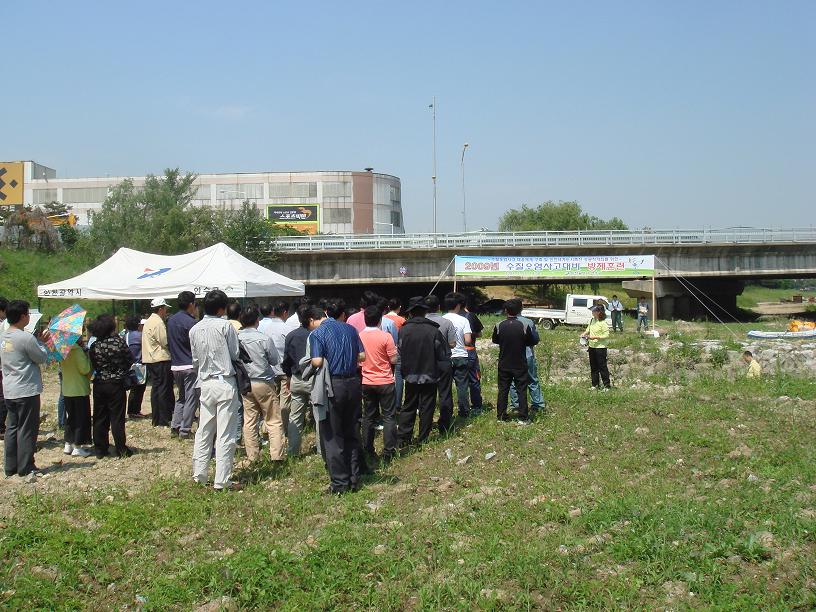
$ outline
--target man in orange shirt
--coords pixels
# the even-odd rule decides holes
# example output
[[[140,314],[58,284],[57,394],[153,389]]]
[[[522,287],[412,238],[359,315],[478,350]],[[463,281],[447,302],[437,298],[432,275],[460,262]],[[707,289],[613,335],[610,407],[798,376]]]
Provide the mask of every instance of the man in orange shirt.
[[[362,446],[369,464],[377,462],[377,456],[373,445],[376,415],[381,412],[383,419],[383,460],[390,461],[394,456],[396,445],[396,429],[394,395],[395,391],[395,383],[393,367],[398,358],[397,349],[391,334],[380,329],[382,310],[377,306],[368,306],[364,311],[365,327],[359,334],[365,352],[366,358],[362,365],[363,412],[361,428]]]

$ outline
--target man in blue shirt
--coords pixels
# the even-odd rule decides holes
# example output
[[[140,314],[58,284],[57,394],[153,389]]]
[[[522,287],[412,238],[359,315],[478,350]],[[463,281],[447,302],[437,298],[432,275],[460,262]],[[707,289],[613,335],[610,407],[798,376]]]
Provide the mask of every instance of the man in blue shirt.
[[[320,440],[330,478],[330,492],[338,494],[360,489],[360,441],[358,429],[361,415],[362,387],[358,364],[365,360],[364,348],[357,332],[351,325],[336,320],[338,304],[328,304],[327,317],[310,335],[309,340],[311,363],[314,368],[326,367],[330,376],[333,395],[330,400],[326,418],[319,423]]]
[[[178,390],[177,398],[175,402],[171,425],[171,437],[177,437],[187,439],[191,437],[191,431],[200,392],[195,387],[196,373],[193,367],[191,347],[189,336],[190,331],[197,321],[195,317],[196,312],[195,295],[189,291],[183,291],[177,296],[178,311],[168,319],[167,324],[168,344],[171,357],[171,369],[175,384]]]

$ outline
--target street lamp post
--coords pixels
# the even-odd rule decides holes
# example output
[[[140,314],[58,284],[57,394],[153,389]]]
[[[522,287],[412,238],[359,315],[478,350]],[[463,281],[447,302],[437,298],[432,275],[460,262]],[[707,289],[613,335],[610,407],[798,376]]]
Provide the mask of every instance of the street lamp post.
[[[375,226],[376,225],[383,225],[390,226],[391,232],[390,232],[393,237],[394,233],[394,225],[393,223],[379,222],[374,221]]]
[[[432,110],[433,136],[433,167],[432,171],[433,193],[433,208],[432,231],[433,235],[437,233],[437,172],[436,149],[436,105],[435,96],[433,96],[431,105],[429,106]]]
[[[466,201],[465,178],[465,167],[464,163],[465,157],[465,153],[470,144],[464,143],[461,156],[461,168],[462,190],[462,200],[463,206],[462,210],[463,232],[467,233],[466,210]]]

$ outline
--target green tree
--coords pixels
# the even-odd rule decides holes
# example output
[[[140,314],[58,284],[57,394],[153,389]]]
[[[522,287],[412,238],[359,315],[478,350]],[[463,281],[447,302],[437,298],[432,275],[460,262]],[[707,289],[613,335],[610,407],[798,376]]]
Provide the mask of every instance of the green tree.
[[[198,246],[193,239],[196,230],[190,224],[195,175],[189,173],[183,174],[177,169],[168,169],[162,177],[148,176],[143,188],[137,188],[129,178],[111,189],[99,212],[90,214],[90,230],[84,244],[100,259],[108,257],[119,248],[125,246],[139,250],[171,255],[188,252]]]
[[[64,215],[70,213],[73,207],[56,201],[52,201],[43,205],[43,209],[46,215],[51,216]]]
[[[276,224],[267,220],[257,206],[249,201],[244,201],[239,209],[223,209],[213,210],[213,226],[218,239],[213,242],[223,242],[244,256],[264,266],[270,266],[275,260],[277,256],[276,252],[267,250],[267,244],[277,236],[284,235],[296,235],[300,233],[289,227]]]
[[[590,215],[582,210],[581,206],[575,201],[547,201],[534,208],[529,207],[525,204],[519,209],[510,209],[503,214],[499,221],[499,231],[537,231],[546,230],[557,231],[580,230],[601,230],[605,229],[624,230],[628,228],[623,221],[616,217],[606,220]]]

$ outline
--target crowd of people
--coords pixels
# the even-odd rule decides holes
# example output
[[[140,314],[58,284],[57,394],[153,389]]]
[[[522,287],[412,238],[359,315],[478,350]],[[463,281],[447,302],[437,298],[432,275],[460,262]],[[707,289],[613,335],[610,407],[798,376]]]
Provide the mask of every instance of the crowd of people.
[[[315,427],[315,449],[325,461],[332,494],[359,489],[361,475],[428,439],[435,425],[443,435],[453,427],[455,386],[457,415],[463,419],[483,411],[480,365],[475,343],[485,329],[461,293],[412,298],[407,305],[365,291],[357,308],[338,300],[316,302],[304,297],[291,305],[284,301],[245,307],[215,289],[198,302],[191,291],[178,294],[174,313],[165,299],[153,299],[148,317],[128,316],[120,333],[114,316],[105,314],[87,322],[87,331],[60,362],[60,423],[64,429],[64,453],[74,456],[102,459],[112,453],[123,459],[133,454],[127,444],[125,420],[147,418],[142,412],[148,380],[151,387],[149,402],[153,427],[168,427],[170,437],[193,439],[192,476],[197,483],[208,483],[210,460],[215,459],[214,489],[238,489],[232,477],[237,445],[242,441],[248,461],[257,461],[266,445],[272,462],[300,454],[305,429]],[[46,332],[28,333],[29,303],[0,299],[0,315],[8,322],[1,351],[4,396],[1,433],[5,438],[5,474],[32,475],[43,385],[40,367],[47,360]],[[527,389],[534,378],[533,409],[544,408],[535,376],[530,377],[530,348],[539,340],[533,323],[523,318],[521,335],[508,322],[496,327],[492,340],[499,344],[501,385],[498,418],[508,420],[508,397],[518,404],[519,422],[528,423]],[[521,301],[508,301],[509,318],[519,317]],[[382,431],[381,449],[374,448],[378,430]]]
[[[77,457],[108,457],[112,436],[115,456],[125,459],[133,454],[126,441],[126,419],[148,418],[141,411],[148,379],[152,387],[149,399],[153,427],[168,427],[170,438],[192,439],[192,479],[203,486],[208,483],[211,460],[215,458],[214,490],[240,489],[233,477],[236,448],[242,440],[248,461],[258,461],[265,445],[273,463],[301,454],[305,428],[315,427],[315,450],[323,458],[330,480],[328,491],[337,495],[360,488],[362,475],[428,439],[435,426],[442,435],[450,431],[454,422],[453,387],[456,391],[456,414],[465,419],[484,410],[477,342],[485,328],[461,293],[412,297],[406,305],[365,291],[357,308],[340,301],[302,299],[244,306],[215,289],[199,300],[188,290],[178,294],[174,314],[164,298],[152,299],[149,317],[129,316],[121,333],[113,316],[104,314],[88,322],[86,335],[78,340],[60,363],[61,403],[64,408],[64,452]],[[47,361],[46,332],[28,333],[29,303],[0,299],[0,318],[7,328],[0,341],[0,437],[5,437],[5,475],[29,477],[33,472],[43,386],[40,365]],[[526,426],[535,412],[545,410],[533,347],[540,341],[534,322],[522,316],[522,301],[512,298],[504,303],[506,316],[492,330],[491,341],[498,346],[496,417]],[[611,336],[604,306],[594,305],[591,321],[581,336],[587,346],[593,388],[610,389],[606,341]],[[744,358],[752,377],[759,374],[758,364],[748,352]],[[379,453],[374,445],[378,429],[383,434]]]

